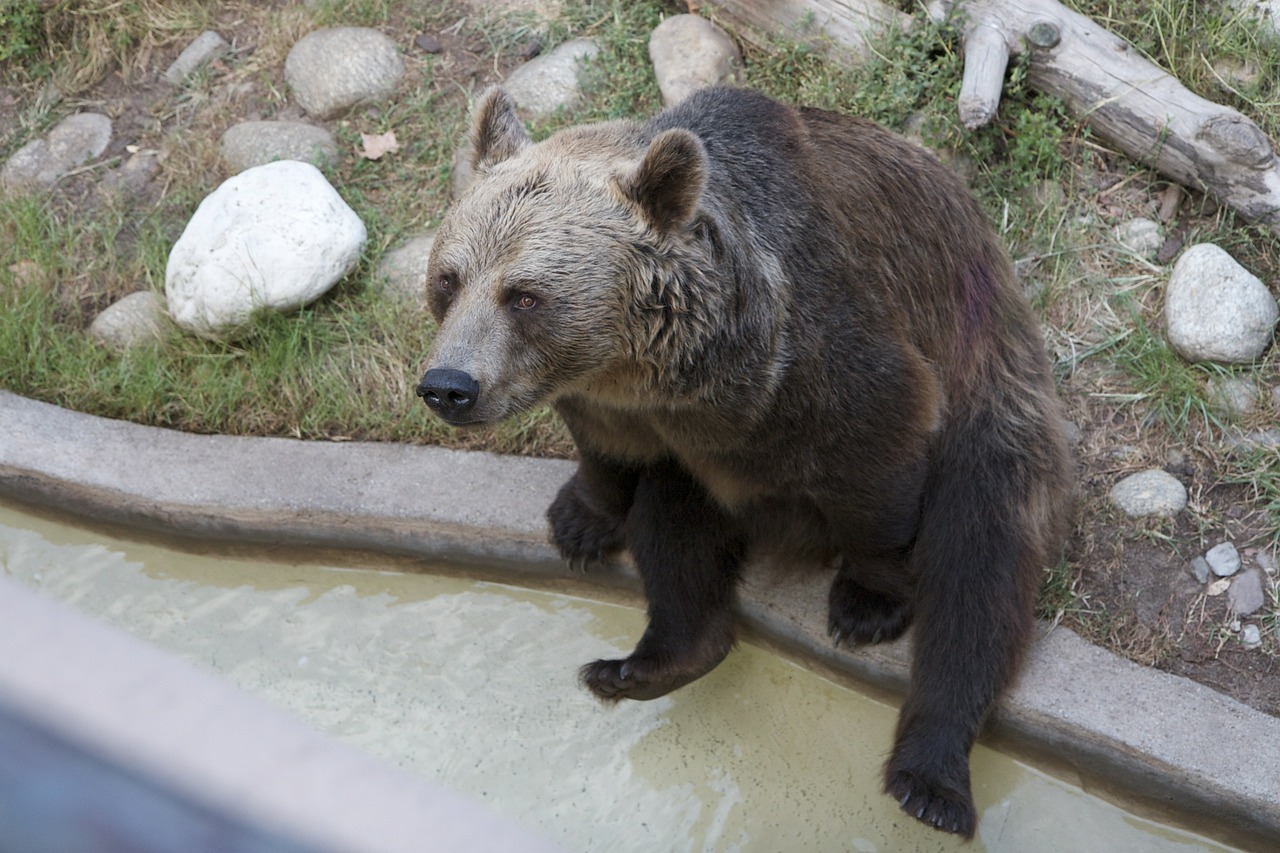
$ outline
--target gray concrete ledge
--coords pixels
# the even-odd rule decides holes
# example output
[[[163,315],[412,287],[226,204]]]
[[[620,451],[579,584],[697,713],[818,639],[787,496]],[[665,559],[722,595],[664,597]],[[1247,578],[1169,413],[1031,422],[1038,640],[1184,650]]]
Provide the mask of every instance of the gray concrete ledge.
[[[572,577],[547,542],[543,513],[573,463],[400,445],[309,442],[186,434],[88,416],[0,392],[0,497],[165,536],[275,547],[341,549],[451,565],[520,582],[635,588],[626,566]],[[1247,849],[1275,850],[1280,836],[1280,721],[1198,684],[1121,660],[1059,627],[1040,637],[1019,684],[1006,698],[990,727],[989,737],[1060,772],[1077,773],[1087,788],[1105,791],[1130,806],[1149,807],[1160,817]],[[908,651],[904,642],[852,652],[832,649],[825,635],[826,580],[811,574],[769,572],[756,568],[748,573],[738,612],[751,637],[826,672],[898,694],[906,684]]]

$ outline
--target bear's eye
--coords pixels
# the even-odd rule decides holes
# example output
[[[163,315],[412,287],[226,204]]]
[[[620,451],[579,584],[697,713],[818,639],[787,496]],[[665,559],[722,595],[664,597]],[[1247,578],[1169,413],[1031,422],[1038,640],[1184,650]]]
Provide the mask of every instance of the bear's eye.
[[[515,296],[512,303],[513,307],[519,310],[525,311],[530,310],[536,307],[538,303],[537,297],[528,293],[520,293]]]
[[[454,278],[451,274],[446,273],[440,275],[437,280],[436,285],[438,291],[445,295],[452,295],[456,287],[456,282]]]

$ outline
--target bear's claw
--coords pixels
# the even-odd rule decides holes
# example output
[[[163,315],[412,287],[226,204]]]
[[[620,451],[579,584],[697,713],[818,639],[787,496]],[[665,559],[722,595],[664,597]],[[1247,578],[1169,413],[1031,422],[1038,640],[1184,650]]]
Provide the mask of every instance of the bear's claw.
[[[915,774],[904,771],[899,771],[890,774],[886,781],[886,791],[897,800],[903,811],[919,820],[940,830],[972,838],[976,829],[977,819],[976,810],[968,793],[944,789],[940,786],[929,784]]]

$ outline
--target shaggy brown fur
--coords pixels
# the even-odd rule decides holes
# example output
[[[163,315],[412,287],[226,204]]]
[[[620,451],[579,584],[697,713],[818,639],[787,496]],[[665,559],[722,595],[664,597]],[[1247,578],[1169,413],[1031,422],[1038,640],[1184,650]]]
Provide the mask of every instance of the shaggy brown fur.
[[[815,110],[795,109],[743,90],[707,90],[645,123],[622,122],[566,130],[534,146],[504,93],[492,89],[477,103],[472,133],[477,179],[439,227],[428,275],[431,307],[441,326],[418,393],[451,424],[488,424],[551,400],[576,438],[581,464],[548,511],[554,540],[568,560],[583,561],[630,549],[649,601],[649,626],[631,656],[584,666],[582,682],[602,699],[653,699],[703,675],[724,657],[733,643],[731,608],[741,562],[776,537],[839,562],[830,592],[829,627],[838,643],[887,641],[915,625],[913,674],[885,777],[887,790],[909,813],[937,827],[971,837],[977,821],[969,786],[968,752],[997,696],[1013,677],[1031,630],[1033,597],[1041,570],[1061,548],[1070,485],[1063,429],[1039,333],[997,237],[967,190],[928,154],[869,122]]]

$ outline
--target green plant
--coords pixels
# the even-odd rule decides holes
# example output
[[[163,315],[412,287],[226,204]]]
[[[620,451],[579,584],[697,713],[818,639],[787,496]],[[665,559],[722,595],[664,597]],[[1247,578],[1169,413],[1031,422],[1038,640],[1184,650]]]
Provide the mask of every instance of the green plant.
[[[4,0],[0,5],[0,64],[11,61],[24,62],[34,57],[43,45],[44,35],[40,5],[37,0]]]

